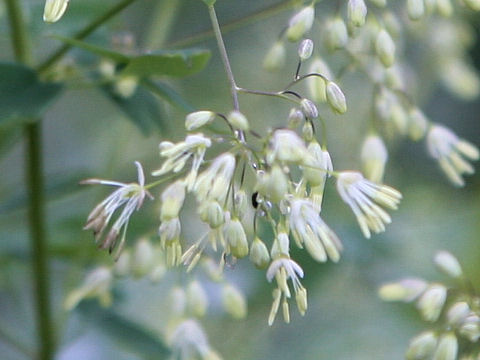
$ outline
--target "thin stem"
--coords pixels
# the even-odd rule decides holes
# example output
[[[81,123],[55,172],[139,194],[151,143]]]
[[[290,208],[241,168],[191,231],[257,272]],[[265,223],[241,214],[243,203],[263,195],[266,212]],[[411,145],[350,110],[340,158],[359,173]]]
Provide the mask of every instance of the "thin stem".
[[[35,294],[37,331],[39,342],[39,350],[38,359],[43,360],[51,360],[54,356],[54,334],[50,307],[49,288],[48,255],[47,241],[45,235],[45,229],[43,169],[42,156],[41,123],[40,119],[31,119],[34,120],[25,127],[27,141],[26,180],[28,188],[29,210],[29,226],[31,242],[32,260],[32,268]],[[16,60],[27,65],[32,62],[32,57],[27,36],[27,32],[23,17],[19,0],[6,0],[8,15],[10,20],[11,38]]]
[[[293,95],[297,98],[301,98],[299,95],[293,92],[269,92],[265,91],[253,90],[237,87],[237,91],[241,93],[249,94],[266,96],[282,98],[283,99],[293,102],[298,105],[299,101],[286,95],[290,94]]]
[[[181,4],[180,0],[163,0],[165,1],[160,1],[155,5],[151,22],[146,37],[145,48],[150,49],[157,49],[163,46],[171,31],[171,29]]]
[[[215,10],[213,6],[208,6],[209,13],[213,28],[214,33],[224,66],[228,79],[230,84],[234,110],[239,110],[239,105],[237,89],[236,83],[234,77],[229,60],[228,55],[226,50],[217,16]]]
[[[124,0],[122,1],[106,11],[106,12],[99,16],[84,28],[75,34],[73,38],[77,40],[81,40],[85,38],[95,31],[99,27],[116,15],[122,11],[127,7],[132,4],[138,0]],[[49,69],[53,65],[61,59],[74,45],[68,44],[64,44],[55,52],[36,68],[39,73],[43,73]]]

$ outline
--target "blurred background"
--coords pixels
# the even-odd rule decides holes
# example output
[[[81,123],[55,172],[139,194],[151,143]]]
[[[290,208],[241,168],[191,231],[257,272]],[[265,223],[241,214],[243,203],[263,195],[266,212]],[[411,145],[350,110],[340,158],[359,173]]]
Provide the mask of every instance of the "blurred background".
[[[339,264],[317,264],[305,252],[297,251],[294,256],[305,270],[304,284],[309,292],[309,308],[304,318],[292,307],[292,322],[286,325],[279,318],[271,328],[267,324],[273,285],[266,282],[265,272],[254,269],[248,261],[241,261],[233,268],[226,268],[226,276],[248,296],[248,317],[241,321],[232,320],[222,311],[217,285],[204,281],[211,302],[204,323],[211,345],[227,359],[402,359],[409,339],[425,328],[412,305],[383,303],[376,295],[379,284],[406,276],[419,276],[429,280],[443,280],[434,269],[432,258],[437,249],[449,250],[458,257],[477,288],[480,284],[479,253],[480,175],[468,176],[465,188],[458,189],[451,186],[426,152],[425,144],[402,140],[391,144],[385,182],[400,190],[404,198],[387,231],[369,240],[363,238],[350,210],[338,197],[332,184],[328,185],[322,216],[343,240],[345,250]],[[156,99],[155,114],[159,125],[143,132],[102,90],[88,85],[85,80],[99,65],[99,58],[74,48],[60,65],[72,73],[67,88],[44,115],[43,130],[52,303],[56,328],[58,359],[158,359],[155,340],[161,341],[167,318],[166,295],[184,270],[175,270],[156,285],[145,279],[129,279],[116,281],[112,308],[103,309],[93,300],[68,313],[61,307],[67,293],[81,282],[87,270],[101,264],[111,264],[113,260],[108,254],[97,250],[91,233],[81,230],[92,207],[108,194],[108,188],[79,186],[79,180],[94,177],[130,182],[136,179],[134,160],[142,161],[149,181],[153,179],[148,173],[159,167],[158,145],[164,138],[179,142],[184,136],[184,119],[186,111]],[[231,107],[228,86],[214,40],[208,33],[210,25],[205,5],[199,0],[138,1],[86,40],[112,49],[119,46],[138,52],[185,45],[210,49],[213,55],[205,70],[183,79],[165,81],[195,108],[227,113]],[[24,173],[24,145],[20,131],[0,127],[0,228],[0,357],[5,360],[30,359],[36,345]],[[217,12],[221,24],[231,24],[267,8],[266,14],[228,29],[224,36],[236,78],[240,86],[251,89],[276,90],[289,82],[296,68],[296,45],[287,44],[288,60],[285,71],[275,74],[265,72],[261,66],[265,54],[289,19],[293,10],[273,0],[218,0]],[[445,89],[428,69],[434,59],[408,42],[403,45],[412,68],[417,69],[412,85],[419,103],[429,118],[452,128],[460,136],[480,146],[479,101],[461,101]],[[359,169],[359,150],[370,114],[371,87],[366,78],[356,74],[348,74],[340,81],[350,106],[346,116],[336,116],[323,109],[327,122],[330,151],[336,169]],[[44,1],[30,0],[23,3],[33,36],[33,48],[37,59],[43,59],[60,44],[50,34],[69,36],[116,1],[72,1],[64,18],[53,26],[42,22]],[[284,124],[290,106],[274,99],[244,95],[239,100],[256,131],[263,133],[268,128]],[[128,236],[129,242],[158,227],[158,209],[148,203],[131,221]],[[13,60],[5,10],[0,2],[0,61]],[[476,67],[480,66],[480,44],[476,38],[470,53]],[[319,22],[331,8],[329,1],[317,5]],[[342,66],[337,55],[326,57],[335,72]],[[475,35],[479,30],[479,18],[466,17]],[[165,10],[173,14],[171,26],[164,17]],[[428,36],[435,36],[435,31],[426,31],[422,41],[428,42]],[[126,326],[122,327],[112,315],[119,315]],[[186,236],[194,236],[194,229],[186,228]],[[76,63],[81,65],[80,70],[69,70]],[[311,35],[314,40],[322,37],[314,31]]]

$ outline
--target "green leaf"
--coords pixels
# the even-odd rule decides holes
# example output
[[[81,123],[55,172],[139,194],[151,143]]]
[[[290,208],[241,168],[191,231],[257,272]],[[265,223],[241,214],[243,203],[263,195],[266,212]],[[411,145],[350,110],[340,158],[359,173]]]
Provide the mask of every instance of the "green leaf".
[[[168,85],[164,83],[156,82],[149,80],[144,80],[142,83],[147,89],[172,105],[177,107],[188,112],[195,111],[195,108],[186,100],[172,88]]]
[[[24,122],[28,119],[39,118],[52,102],[60,95],[62,88],[61,84],[47,83],[40,82],[35,71],[23,65],[12,63],[0,63],[0,100],[0,124],[10,121],[20,122]]]
[[[157,76],[161,76],[182,77],[191,75],[203,69],[206,65],[210,57],[210,52],[206,50],[196,49],[189,49],[185,50],[179,50],[163,51],[152,54],[138,56],[131,59],[121,74],[140,77]]]
[[[118,95],[113,91],[111,87],[105,87],[104,90],[108,96],[128,118],[130,120],[141,130],[144,135],[148,135],[155,129],[165,129],[165,126],[162,113],[159,104],[151,93],[142,87],[140,86],[132,96],[125,98]]]
[[[84,301],[76,309],[88,322],[94,328],[103,332],[108,335],[122,347],[134,353],[139,354],[142,358],[156,360],[166,359],[170,354],[169,350],[157,335],[141,327],[135,323],[124,318],[110,310],[101,308],[92,301]]]
[[[77,47],[92,53],[99,56],[109,59],[117,63],[121,64],[125,64],[131,61],[129,57],[118,52],[112,51],[99,46],[87,43],[83,41],[56,35],[52,36],[52,37],[70,45]]]

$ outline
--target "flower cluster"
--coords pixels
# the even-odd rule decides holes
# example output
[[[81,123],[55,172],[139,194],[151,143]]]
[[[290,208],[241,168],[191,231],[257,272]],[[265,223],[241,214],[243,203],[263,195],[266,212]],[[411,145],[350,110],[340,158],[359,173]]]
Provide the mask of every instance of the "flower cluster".
[[[407,360],[426,359],[437,359],[454,360],[459,358],[464,359],[474,359],[480,355],[478,347],[472,347],[467,344],[476,343],[480,338],[480,312],[479,308],[480,298],[472,288],[457,259],[447,251],[440,251],[434,256],[434,261],[439,271],[446,275],[454,282],[450,285],[439,283],[431,283],[419,278],[408,278],[383,285],[379,290],[380,297],[386,301],[401,301],[409,303],[415,302],[422,319],[435,325],[434,329],[423,332],[411,340],[406,355]]]

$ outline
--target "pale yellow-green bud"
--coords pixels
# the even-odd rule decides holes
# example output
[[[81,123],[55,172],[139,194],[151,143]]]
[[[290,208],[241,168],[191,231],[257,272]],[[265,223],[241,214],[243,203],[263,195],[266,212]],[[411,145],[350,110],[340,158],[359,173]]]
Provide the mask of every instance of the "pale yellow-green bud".
[[[296,108],[292,108],[290,111],[288,119],[288,126],[290,129],[294,129],[298,127],[305,119],[305,115],[304,114],[300,109]]]
[[[185,186],[184,181],[178,180],[167,187],[163,192],[161,196],[162,203],[160,213],[160,221],[166,221],[178,217],[181,209],[183,205],[185,197]]]
[[[69,2],[69,0],[46,0],[44,9],[43,20],[48,23],[52,23],[56,22],[62,17],[66,10]]]
[[[462,99],[467,100],[474,100],[480,93],[480,80],[477,71],[469,64],[462,59],[454,57],[447,61],[443,61],[441,66],[440,73],[443,83],[449,90]]]
[[[480,11],[480,0],[463,0],[464,3],[472,10],[476,11]]]
[[[424,280],[415,278],[408,278],[397,282],[388,283],[381,286],[378,292],[380,298],[385,301],[400,301],[409,302],[414,300],[418,298],[424,291],[427,287],[427,284]]]
[[[437,10],[437,11],[441,16],[446,17],[450,17],[453,13],[453,6],[450,0],[436,0]]]
[[[230,112],[227,117],[228,122],[235,128],[244,131],[248,131],[249,129],[249,124],[247,118],[240,112],[236,110]]]
[[[202,317],[205,315],[208,305],[208,298],[206,292],[198,281],[194,280],[189,283],[187,287],[186,292],[187,308],[191,314],[197,317]]]
[[[429,120],[427,118],[421,110],[417,108],[412,108],[409,112],[408,117],[409,115],[409,123],[408,130],[410,139],[414,141],[418,141],[422,139],[425,135],[427,130]]]
[[[317,76],[312,76],[307,79],[307,83],[310,94],[311,99],[317,103],[326,102],[326,82],[324,78]],[[327,64],[321,59],[317,57],[313,59],[312,63],[309,69],[309,73],[316,73],[322,75],[327,79],[333,78],[331,71]]]
[[[172,315],[181,316],[185,314],[187,306],[187,297],[184,289],[178,286],[174,286],[171,290],[168,296],[169,309]]]
[[[401,22],[398,18],[393,12],[388,11],[384,14],[383,19],[385,28],[388,32],[393,38],[398,38],[402,32],[403,26]]]
[[[312,122],[308,121],[306,122],[305,122],[302,128],[302,132],[303,138],[305,141],[312,141],[314,138],[314,130]]]
[[[365,23],[366,18],[367,14],[367,7],[364,1],[365,0],[349,0],[348,5],[348,14],[347,12],[348,19],[351,25],[355,27],[360,27],[364,25]]]
[[[447,290],[444,285],[438,284],[431,284],[419,299],[417,303],[417,307],[421,314],[424,320],[431,322],[435,322],[438,318],[443,308],[446,298],[447,294]]]
[[[235,215],[240,219],[242,219],[245,215],[248,209],[249,203],[249,201],[247,195],[244,190],[239,190],[235,193],[234,200],[234,215]]]
[[[242,223],[237,219],[231,219],[224,227],[224,234],[225,240],[229,246],[232,255],[238,258],[245,257],[248,253],[249,250],[246,236]]]
[[[316,187],[314,186],[324,185],[324,184],[329,172],[333,170],[333,167],[329,153],[327,151],[323,151],[320,145],[316,141],[312,141],[308,146],[308,150],[312,157],[312,161],[308,163],[303,168],[303,175],[310,185]]]
[[[377,36],[375,45],[376,51],[377,56],[384,66],[388,68],[388,67],[392,66],[395,60],[395,45],[390,35],[386,30],[382,29]]]
[[[455,335],[452,331],[451,333],[447,333],[442,335],[439,340],[436,350],[433,356],[433,360],[457,360],[458,345],[458,341]]]
[[[298,54],[301,61],[304,61],[310,58],[313,52],[314,44],[312,40],[310,39],[303,39],[298,48]]]
[[[124,250],[123,250],[120,256],[116,262],[113,268],[113,271],[116,276],[123,277],[129,275],[131,270],[131,254],[129,250],[130,249],[126,249]]]
[[[146,239],[140,239],[135,245],[131,265],[133,275],[137,277],[141,277],[147,274],[151,271],[154,264],[154,250],[152,244]]]
[[[235,319],[242,319],[246,317],[247,311],[247,304],[245,299],[242,293],[236,288],[229,284],[225,284],[222,290],[222,301],[225,311]]]
[[[301,106],[302,110],[307,118],[312,119],[314,119],[318,117],[318,110],[316,106],[313,102],[308,99],[305,98],[301,100]]]
[[[347,105],[344,93],[342,91],[338,85],[331,81],[328,81],[326,89],[326,95],[328,103],[334,112],[340,114],[344,114],[347,110]]]
[[[308,306],[307,303],[307,290],[303,287],[301,287],[296,293],[295,295],[296,299],[297,307],[301,315],[304,316]]]
[[[185,126],[188,131],[194,130],[211,123],[215,118],[216,114],[214,112],[210,111],[197,111],[187,115],[185,121]]]
[[[459,331],[461,335],[467,338],[472,342],[477,342],[480,337],[480,319],[477,315],[473,314],[470,314],[465,320],[461,326]]]
[[[282,170],[280,166],[274,165],[271,170],[269,175],[270,179],[269,180],[269,190],[268,188],[266,194],[273,202],[277,203],[281,201],[285,196],[288,192],[288,179],[286,175]]]
[[[388,159],[388,153],[386,147],[384,143],[380,137],[376,135],[370,135],[364,140],[361,150],[361,157],[362,167],[363,173],[367,179],[376,183],[382,183],[384,174],[385,166]]]
[[[216,201],[211,201],[199,207],[199,212],[201,220],[205,222],[213,229],[215,229],[224,224],[225,218],[224,211],[220,204]]]
[[[297,13],[290,19],[286,34],[287,39],[292,42],[295,42],[301,39],[311,28],[313,24],[315,13],[314,6],[307,6]]]
[[[463,301],[459,302],[458,302],[451,306],[447,313],[447,317],[448,323],[454,326],[458,326],[462,324],[471,312],[469,305],[465,302]]]
[[[435,350],[437,343],[437,337],[433,332],[429,331],[428,332],[424,332],[415,337],[411,340],[405,356],[407,360],[420,360],[429,358]]]
[[[347,28],[345,22],[340,18],[338,17],[329,21],[327,25],[326,32],[326,44],[327,48],[331,51],[335,51],[335,50],[344,48],[348,41],[348,33]]]
[[[458,278],[462,276],[462,269],[457,259],[450,253],[446,251],[440,251],[436,253],[434,258],[434,262],[440,271],[449,276],[453,278]]]
[[[283,231],[279,231],[276,238],[273,243],[271,251],[271,257],[274,259],[284,256],[289,256],[289,238],[287,233]]]
[[[407,0],[407,13],[411,20],[418,20],[423,17],[425,13],[425,9],[424,2],[423,0]]]
[[[250,250],[250,257],[249,255],[250,260],[257,268],[262,269],[266,268],[270,262],[270,258],[268,250],[265,244],[256,236],[252,243]]]
[[[272,71],[277,71],[281,69],[285,66],[286,56],[286,52],[284,43],[280,40],[276,42],[269,50],[265,56],[263,62],[263,66],[265,70]]]
[[[102,59],[99,64],[98,66],[98,70],[101,76],[107,79],[110,79],[114,77],[116,69],[115,68],[115,63],[112,61],[106,59]]]
[[[138,78],[134,76],[121,76],[119,79],[114,82],[113,87],[114,92],[119,96],[123,98],[130,98],[136,92],[138,85]]]
[[[398,132],[402,135],[402,136],[407,134],[409,126],[409,120],[407,115],[405,111],[402,106],[398,103],[397,102],[392,105],[391,110],[390,119]]]

